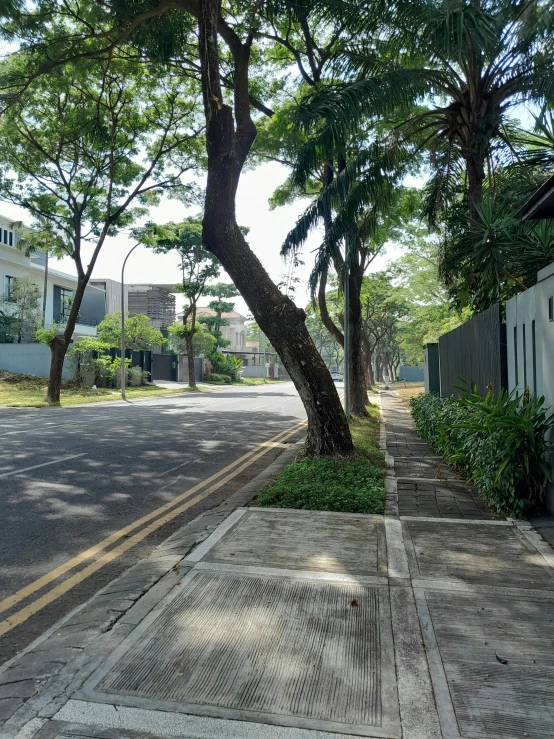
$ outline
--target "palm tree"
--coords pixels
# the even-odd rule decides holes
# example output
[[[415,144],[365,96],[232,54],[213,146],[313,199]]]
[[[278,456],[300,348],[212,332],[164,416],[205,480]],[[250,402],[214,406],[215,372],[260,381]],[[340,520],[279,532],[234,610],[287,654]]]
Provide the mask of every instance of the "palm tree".
[[[297,178],[301,179],[316,150],[320,156],[369,122],[387,119],[393,126],[387,136],[389,144],[429,150],[433,177],[429,187],[431,217],[453,195],[460,173],[464,175],[470,219],[477,220],[486,174],[511,154],[509,115],[515,106],[525,101],[544,102],[554,100],[554,41],[552,12],[543,0],[399,0],[381,11],[377,27],[374,14],[367,22],[371,32],[363,34],[364,16],[360,15],[360,43],[345,53],[341,81],[307,98],[300,111],[303,124],[310,126],[324,120],[315,137],[306,145],[298,167]]]

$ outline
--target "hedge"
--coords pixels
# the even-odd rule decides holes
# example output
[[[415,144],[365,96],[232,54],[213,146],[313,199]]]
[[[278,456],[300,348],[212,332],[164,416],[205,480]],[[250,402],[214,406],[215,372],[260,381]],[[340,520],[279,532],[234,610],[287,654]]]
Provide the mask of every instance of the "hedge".
[[[545,487],[550,480],[550,468],[544,457],[554,446],[546,439],[547,433],[554,425],[554,414],[549,415],[544,406],[544,398],[530,397],[527,391],[522,398],[502,390],[496,400],[490,391],[484,397],[464,384],[461,388],[465,391],[461,397],[441,398],[433,394],[422,394],[410,399],[415,425],[421,437],[434,449],[476,484],[484,500],[500,514],[519,517],[540,511],[543,505]]]

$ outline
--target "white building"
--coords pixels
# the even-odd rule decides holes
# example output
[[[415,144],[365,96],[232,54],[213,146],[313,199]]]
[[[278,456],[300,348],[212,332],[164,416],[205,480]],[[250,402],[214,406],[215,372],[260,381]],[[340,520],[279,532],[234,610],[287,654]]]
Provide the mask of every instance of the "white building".
[[[92,278],[88,284],[104,291],[105,295],[105,308],[107,314],[121,311],[121,282],[116,280],[104,278]],[[124,284],[124,311],[128,312],[128,298],[129,286]]]
[[[222,318],[226,320],[228,324],[221,327],[221,333],[224,338],[232,343],[225,347],[225,351],[234,352],[242,352],[246,351],[246,344],[247,328],[246,324],[247,318],[235,311],[222,313]],[[197,320],[202,316],[215,316],[217,312],[207,307],[199,307],[197,310]],[[178,318],[182,319],[182,313]]]
[[[16,279],[23,277],[30,277],[36,282],[44,296],[46,257],[44,252],[35,252],[29,257],[22,251],[18,250],[17,246],[20,236],[11,226],[11,220],[0,215],[0,295],[9,295]],[[55,270],[48,266],[46,278],[45,326],[64,321],[67,311],[67,299],[74,294],[77,284],[77,277]],[[87,286],[83,300],[79,318],[74,333],[75,338],[96,335],[96,325],[102,320],[106,313],[105,293],[97,287]]]

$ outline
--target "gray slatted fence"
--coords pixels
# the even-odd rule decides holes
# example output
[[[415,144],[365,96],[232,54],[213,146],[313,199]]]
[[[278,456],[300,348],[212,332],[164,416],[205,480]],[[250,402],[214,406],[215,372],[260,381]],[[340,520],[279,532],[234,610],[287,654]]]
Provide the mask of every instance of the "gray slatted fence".
[[[439,340],[441,395],[446,396],[459,393],[455,386],[460,384],[459,377],[462,377],[472,385],[476,385],[481,393],[485,393],[490,385],[496,394],[502,389],[507,389],[507,364],[506,327],[502,320],[500,303],[495,305],[475,316],[459,327],[441,336]]]

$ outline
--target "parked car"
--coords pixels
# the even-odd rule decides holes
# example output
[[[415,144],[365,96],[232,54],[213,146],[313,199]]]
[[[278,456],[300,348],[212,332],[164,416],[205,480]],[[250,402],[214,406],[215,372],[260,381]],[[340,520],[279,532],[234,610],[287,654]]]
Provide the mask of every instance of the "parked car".
[[[342,374],[341,374],[337,371],[333,371],[329,374],[331,374],[331,378],[336,382],[342,382],[344,378]]]

